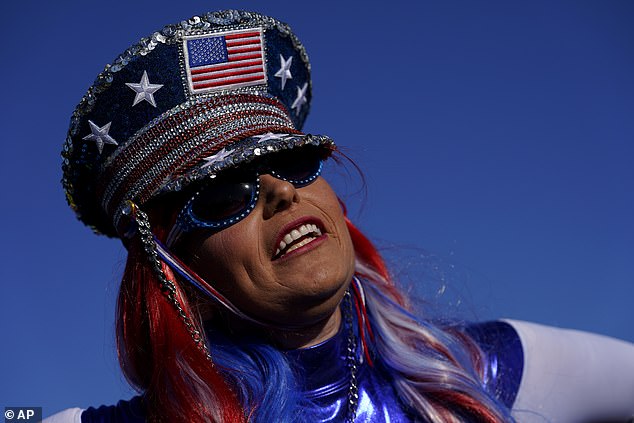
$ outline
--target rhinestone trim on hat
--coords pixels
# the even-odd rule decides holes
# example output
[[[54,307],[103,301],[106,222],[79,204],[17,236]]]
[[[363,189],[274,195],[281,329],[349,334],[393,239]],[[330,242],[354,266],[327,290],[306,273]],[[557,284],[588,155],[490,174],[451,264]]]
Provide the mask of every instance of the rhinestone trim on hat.
[[[100,179],[105,183],[105,190],[98,192],[106,209],[116,189],[123,184],[133,170],[138,169],[141,164],[146,167],[155,165],[158,161],[168,162],[168,158],[160,156],[166,153],[182,158],[184,154],[204,144],[208,149],[227,138],[227,136],[217,140],[214,138],[222,137],[224,132],[234,130],[240,117],[248,116],[269,115],[272,125],[290,128],[290,132],[296,132],[281,104],[274,99],[253,95],[241,95],[240,97],[234,96],[219,97],[205,100],[198,99],[180,105],[150,122],[116,151],[106,162]],[[138,173],[133,177],[140,177]],[[243,119],[242,124],[247,123]]]

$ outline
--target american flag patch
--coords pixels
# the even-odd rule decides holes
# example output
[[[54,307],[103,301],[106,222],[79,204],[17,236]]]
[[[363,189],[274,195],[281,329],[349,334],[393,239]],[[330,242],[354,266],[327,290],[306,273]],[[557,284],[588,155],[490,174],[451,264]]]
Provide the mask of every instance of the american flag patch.
[[[192,94],[225,89],[266,84],[266,73],[261,28],[253,28],[216,33],[202,36],[186,37],[183,41],[184,55],[189,88]]]

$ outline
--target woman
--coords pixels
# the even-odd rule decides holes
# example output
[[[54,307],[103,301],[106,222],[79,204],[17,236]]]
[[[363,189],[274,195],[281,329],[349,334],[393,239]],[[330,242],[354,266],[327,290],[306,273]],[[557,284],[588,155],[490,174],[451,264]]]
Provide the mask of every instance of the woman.
[[[100,74],[75,111],[64,150],[64,184],[68,201],[81,220],[98,232],[122,239],[129,252],[118,303],[118,347],[123,372],[141,395],[110,407],[68,410],[50,418],[48,422],[134,421],[201,422],[356,421],[388,422],[421,421],[445,422],[570,421],[607,417],[625,420],[634,410],[634,347],[620,341],[517,322],[496,322],[465,326],[435,323],[413,316],[372,243],[347,219],[337,197],[321,174],[323,160],[338,156],[334,142],[325,136],[300,133],[311,99],[310,67],[304,47],[285,24],[255,13],[230,11],[206,14],[166,28],[130,48]]]

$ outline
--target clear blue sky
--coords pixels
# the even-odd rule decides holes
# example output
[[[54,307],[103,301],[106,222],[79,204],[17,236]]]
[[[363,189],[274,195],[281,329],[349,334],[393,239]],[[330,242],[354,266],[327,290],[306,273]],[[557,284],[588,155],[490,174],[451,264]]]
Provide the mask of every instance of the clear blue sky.
[[[634,341],[634,192],[634,1],[404,1],[214,1],[210,2],[142,1],[21,1],[0,5],[2,48],[2,155],[2,221],[0,406],[44,406],[44,416],[67,407],[108,404],[131,395],[120,374],[114,348],[113,321],[114,301],[126,253],[118,241],[96,236],[76,221],[63,199],[59,154],[72,110],[102,67],[134,42],[166,24],[212,9],[237,8],[256,10],[290,23],[307,47],[313,67],[314,99],[306,130],[331,135],[363,168],[369,188],[364,208],[360,196],[346,196],[354,218],[416,280],[415,289],[443,311],[480,319],[507,317],[594,331]]]

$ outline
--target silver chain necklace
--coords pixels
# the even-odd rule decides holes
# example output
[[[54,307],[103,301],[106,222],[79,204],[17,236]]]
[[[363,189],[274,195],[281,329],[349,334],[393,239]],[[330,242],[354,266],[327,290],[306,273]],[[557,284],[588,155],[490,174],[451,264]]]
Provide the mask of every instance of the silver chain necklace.
[[[347,402],[347,410],[346,423],[353,423],[355,419],[358,405],[358,393],[357,374],[358,370],[357,357],[357,342],[353,327],[353,308],[350,290],[345,293],[344,302],[344,323],[347,328],[347,351],[346,360],[350,375],[350,382],[348,390]]]

